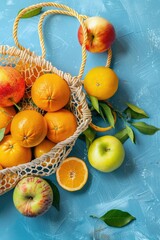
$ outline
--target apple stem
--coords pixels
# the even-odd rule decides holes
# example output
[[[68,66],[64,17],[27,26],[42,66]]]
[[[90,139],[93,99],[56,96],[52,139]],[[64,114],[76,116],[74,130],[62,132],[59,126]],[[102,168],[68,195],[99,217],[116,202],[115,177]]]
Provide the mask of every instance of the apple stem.
[[[33,200],[33,198],[34,197],[30,196],[25,197],[29,200]]]

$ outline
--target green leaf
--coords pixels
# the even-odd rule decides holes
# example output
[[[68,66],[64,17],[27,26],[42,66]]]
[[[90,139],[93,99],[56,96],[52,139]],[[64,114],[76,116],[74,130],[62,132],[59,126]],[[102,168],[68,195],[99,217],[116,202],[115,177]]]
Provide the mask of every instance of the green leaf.
[[[91,127],[88,127],[83,133],[90,142],[92,142],[94,140],[96,133]]]
[[[20,17],[22,18],[30,18],[37,15],[41,13],[42,9],[42,7],[38,8],[36,8],[28,11],[25,13],[23,13],[25,14]],[[18,14],[24,9],[25,8],[21,9],[18,13]]]
[[[129,108],[133,110],[133,111],[142,115],[146,117],[147,119],[148,117],[148,116],[146,112],[142,109],[138,107],[137,106],[130,103],[126,103]]]
[[[3,137],[4,139],[5,133],[5,128],[1,128],[3,129],[0,129],[0,141],[2,141]]]
[[[132,129],[132,128],[127,125],[126,126],[126,130],[128,135],[132,142],[133,143],[135,143],[135,138],[134,133]]]
[[[91,143],[89,139],[86,137],[85,138],[86,145],[87,151],[89,148]]]
[[[89,96],[91,101],[92,105],[97,112],[100,113],[99,110],[99,103],[97,98],[93,96]]]
[[[106,223],[108,225],[114,227],[119,227],[117,228],[123,227],[130,223],[132,221],[136,219],[136,218],[127,212],[122,211],[117,209],[113,209],[109,211],[99,218],[100,219]],[[97,218],[96,216],[92,216],[90,217]]]
[[[107,122],[102,110],[101,106],[99,109],[99,113],[102,118],[107,125]]]
[[[53,201],[52,206],[54,206],[59,212],[60,208],[60,196],[59,191],[55,184],[49,179],[44,178],[49,184],[51,186],[53,193]]]
[[[123,129],[115,134],[114,136],[119,139],[122,143],[122,144],[129,138],[126,128]]]
[[[85,140],[85,135],[83,133],[79,135],[78,138],[83,141]]]
[[[106,117],[107,117],[108,121],[113,128],[115,126],[114,122],[114,118],[112,112],[110,108],[107,104],[101,103],[100,104],[100,105],[102,108]]]
[[[126,108],[124,112],[128,117],[129,118],[136,119],[140,119],[147,118],[149,117],[143,114],[139,113],[138,113],[134,111],[128,107],[129,108]]]
[[[144,122],[134,122],[136,123],[132,123],[132,126],[139,130],[139,132],[140,132],[147,135],[152,135],[156,133],[156,132],[160,130],[160,128],[158,128],[152,125],[150,125]]]

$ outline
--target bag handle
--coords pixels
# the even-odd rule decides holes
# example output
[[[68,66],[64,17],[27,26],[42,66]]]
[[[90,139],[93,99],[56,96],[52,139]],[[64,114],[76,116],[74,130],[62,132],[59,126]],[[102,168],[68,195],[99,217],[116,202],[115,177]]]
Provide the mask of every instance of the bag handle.
[[[41,15],[40,20],[38,26],[38,32],[40,41],[40,45],[42,50],[42,58],[45,58],[46,53],[43,35],[42,27],[44,19],[47,15],[52,14],[63,14],[76,17],[79,21],[82,27],[84,35],[84,40],[82,46],[82,60],[78,76],[79,79],[81,79],[83,74],[86,62],[87,56],[86,51],[86,47],[85,47],[87,39],[87,30],[85,26],[84,21],[87,17],[79,14],[76,11],[69,7],[65,5],[57,3],[51,2],[45,2],[43,3],[35,4],[26,8],[21,11],[20,11],[15,20],[13,27],[13,37],[14,41],[18,48],[22,50],[26,50],[26,48],[21,45],[18,40],[18,25],[21,18],[26,12],[37,8],[44,7],[54,7],[59,8],[64,10],[49,10],[45,12]],[[106,63],[106,67],[109,67],[111,63],[112,53],[111,47],[109,50],[108,48],[108,58]],[[28,50],[27,50],[30,55],[32,54],[32,52]]]

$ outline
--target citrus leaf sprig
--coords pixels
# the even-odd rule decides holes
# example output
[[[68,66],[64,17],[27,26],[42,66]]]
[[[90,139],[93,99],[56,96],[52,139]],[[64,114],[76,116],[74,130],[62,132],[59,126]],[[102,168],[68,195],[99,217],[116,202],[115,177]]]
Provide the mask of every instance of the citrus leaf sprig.
[[[125,128],[121,131],[115,134],[116,137],[124,143],[129,137],[133,144],[134,142],[135,144],[135,134],[133,128],[137,129],[140,133],[147,135],[152,135],[156,133],[156,132],[160,130],[160,128],[158,128],[154,126],[141,121],[138,119],[149,118],[148,114],[142,109],[130,103],[126,103],[127,107],[123,112],[122,112],[120,117],[123,119],[125,126]],[[135,122],[135,120],[138,120],[138,121]]]
[[[90,96],[86,96],[89,98],[90,102],[90,110],[92,111],[96,111],[97,114],[103,119],[105,123],[109,123],[111,127],[108,130],[115,128],[115,120],[112,112],[116,113],[117,117],[123,121],[123,123],[124,127],[118,132],[116,132],[114,136],[116,137],[123,143],[128,139],[130,139],[132,143],[136,143],[136,138],[135,134],[134,129],[136,129],[141,133],[147,135],[152,135],[156,133],[156,132],[160,130],[160,128],[154,126],[146,123],[142,121],[138,121],[141,119],[149,118],[148,114],[142,109],[139,107],[131,103],[126,102],[126,106],[125,110],[121,112],[117,109],[112,106],[109,102],[105,101],[99,101],[96,97]],[[95,132],[97,131],[98,127],[94,133],[94,137],[91,141],[87,139],[87,149],[93,140],[94,140],[95,136]],[[103,133],[105,131],[105,127],[104,129]],[[91,131],[91,127],[90,130],[88,131]]]
[[[120,228],[125,226],[131,222],[136,219],[136,218],[129,213],[118,209],[112,209],[110,210],[103,215],[104,216],[99,217],[91,215],[90,217],[95,218],[97,218],[101,220],[107,224],[107,225],[112,227],[116,227]]]

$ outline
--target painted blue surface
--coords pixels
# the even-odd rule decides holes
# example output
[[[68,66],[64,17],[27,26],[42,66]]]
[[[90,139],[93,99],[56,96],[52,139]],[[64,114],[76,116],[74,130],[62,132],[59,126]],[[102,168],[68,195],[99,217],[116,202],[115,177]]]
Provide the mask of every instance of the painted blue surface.
[[[0,197],[0,239],[3,240],[79,240],[103,239],[130,240],[160,240],[160,186],[159,182],[160,162],[160,133],[150,136],[141,135],[135,130],[137,144],[135,145],[128,141],[124,144],[126,155],[124,163],[118,170],[108,174],[101,173],[95,170],[88,164],[87,155],[84,143],[78,140],[70,155],[79,157],[85,160],[89,168],[89,181],[83,190],[79,192],[71,193],[59,188],[61,196],[61,209],[58,213],[53,207],[44,215],[34,219],[24,217],[17,212],[13,205],[12,198],[12,191]],[[151,117],[145,121],[151,124],[160,127],[160,31],[159,23],[160,17],[160,0],[136,0],[132,1],[128,0],[83,0],[79,1],[73,0],[62,0],[57,2],[66,4],[81,13],[90,16],[94,16],[98,15],[106,18],[114,24],[117,34],[117,38],[113,46],[113,56],[112,67],[118,75],[120,80],[119,90],[111,100],[114,105],[120,109],[123,108],[125,102],[131,102],[143,108]],[[70,17],[62,16],[50,16],[46,21],[44,25],[45,40],[47,51],[47,59],[51,61],[57,68],[75,75],[77,75],[81,60],[81,50],[77,38],[77,31],[79,24],[76,20]],[[0,44],[13,46],[12,29],[14,20],[18,11],[22,8],[42,1],[32,0],[25,1],[13,0],[0,0]],[[105,227],[102,222],[93,220],[88,215],[93,214],[99,216],[112,208],[118,208],[129,212],[135,216],[136,220],[126,227],[119,229],[108,227],[101,231],[96,231]],[[39,55],[41,54],[37,31],[38,16],[33,18],[21,21],[19,29],[19,40],[21,44],[35,52]],[[84,75],[93,67],[100,65],[104,65],[106,60],[106,53],[102,54],[94,54],[88,53],[88,57]],[[116,130],[123,126],[118,123]],[[53,175],[49,178],[55,180]],[[113,130],[108,134],[114,134]]]

